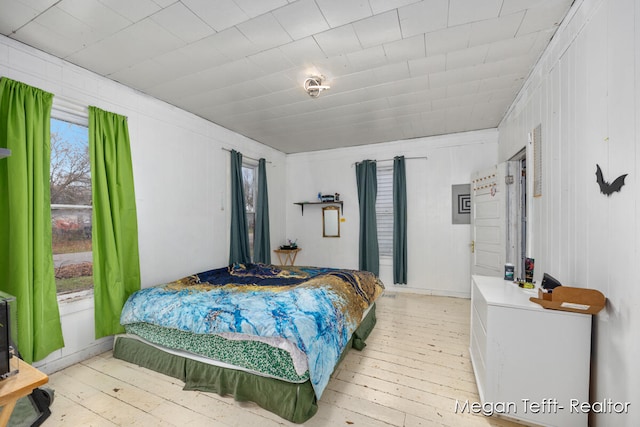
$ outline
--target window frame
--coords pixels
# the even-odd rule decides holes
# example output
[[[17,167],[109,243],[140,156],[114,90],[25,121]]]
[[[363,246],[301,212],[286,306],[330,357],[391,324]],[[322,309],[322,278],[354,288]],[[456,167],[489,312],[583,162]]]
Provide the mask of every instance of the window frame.
[[[247,229],[249,236],[249,242],[250,258],[253,263],[254,253],[255,227],[256,211],[256,206],[258,194],[258,163],[249,159],[243,159],[242,164],[243,187],[246,187],[244,170],[248,169],[252,170],[253,182],[250,188],[254,189],[252,194],[253,202],[252,206],[253,210],[249,210],[249,206],[247,202],[248,194],[244,191],[245,218],[247,222]],[[250,223],[249,216],[253,216],[253,222],[254,226],[252,230],[250,227]]]
[[[50,121],[53,120],[63,121],[74,125],[86,127],[87,131],[87,145],[89,137],[89,116],[88,107],[75,102],[64,99],[56,96],[53,100],[50,117]],[[90,297],[94,295],[94,284],[88,289],[84,289],[60,293],[57,286],[57,278],[56,280],[56,293],[58,301],[73,300]],[[66,205],[69,206],[76,206],[82,208],[87,208],[87,205]],[[58,204],[50,203],[53,211],[53,206],[61,206]],[[89,208],[93,209],[92,203]],[[52,234],[53,232],[53,221],[52,223]],[[93,200],[93,193],[90,198]]]
[[[379,245],[379,257],[382,259],[391,259],[393,256],[393,164],[381,166],[377,164],[377,187],[378,189],[376,197],[376,217],[377,233]],[[384,222],[380,220],[383,218],[388,220]],[[381,228],[382,225],[386,225],[387,228]],[[390,223],[390,230],[388,227]]]

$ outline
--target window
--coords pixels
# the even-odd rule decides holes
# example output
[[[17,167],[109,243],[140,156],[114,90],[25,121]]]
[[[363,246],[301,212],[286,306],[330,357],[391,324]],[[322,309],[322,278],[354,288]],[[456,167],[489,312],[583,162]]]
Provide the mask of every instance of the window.
[[[377,186],[376,209],[376,217],[378,238],[379,250],[380,257],[392,257],[393,253],[393,165],[377,167]]]
[[[255,223],[257,194],[257,166],[255,165],[243,164],[242,168],[243,182],[243,188],[245,199],[245,210],[248,229],[248,234],[250,253],[250,257],[253,261],[254,247],[254,239]]]
[[[92,204],[91,181],[88,138],[88,124],[86,119],[78,118],[77,123],[51,118],[51,156],[50,179],[52,226],[52,242],[57,294],[63,294],[93,288],[92,261]]]

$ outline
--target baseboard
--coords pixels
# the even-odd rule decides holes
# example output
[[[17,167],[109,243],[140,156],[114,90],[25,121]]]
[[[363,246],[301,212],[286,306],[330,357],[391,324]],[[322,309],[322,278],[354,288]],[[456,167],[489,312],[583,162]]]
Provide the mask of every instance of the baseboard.
[[[109,337],[102,339],[91,346],[77,352],[59,357],[55,357],[55,355],[51,355],[47,358],[41,361],[33,363],[33,366],[48,375],[56,372],[105,352],[111,350],[113,346],[113,337]]]
[[[436,296],[453,297],[457,298],[470,299],[471,295],[470,292],[457,292],[437,290],[424,289],[420,288],[408,287],[400,285],[395,285],[391,286],[387,286],[385,292],[390,292],[405,293],[427,295]]]

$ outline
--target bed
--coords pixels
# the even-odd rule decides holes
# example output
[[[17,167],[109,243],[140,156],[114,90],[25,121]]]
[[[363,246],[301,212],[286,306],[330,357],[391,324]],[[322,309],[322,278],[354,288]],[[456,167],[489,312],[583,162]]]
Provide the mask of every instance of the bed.
[[[318,409],[318,402],[334,369],[349,348],[363,349],[365,340],[375,325],[375,302],[385,288],[375,275],[365,271],[310,267],[279,267],[261,264],[235,265],[198,273],[173,282],[143,289],[129,296],[120,317],[127,333],[115,337],[113,356],[183,380],[187,390],[198,390],[233,396],[237,401],[250,401],[292,422],[301,423],[312,417]]]

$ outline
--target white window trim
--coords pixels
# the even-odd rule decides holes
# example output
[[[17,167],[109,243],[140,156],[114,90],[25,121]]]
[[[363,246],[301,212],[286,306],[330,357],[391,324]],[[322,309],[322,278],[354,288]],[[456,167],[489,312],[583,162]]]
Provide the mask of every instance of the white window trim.
[[[51,118],[61,120],[75,124],[88,127],[89,123],[89,112],[87,106],[58,96],[54,96],[51,111]]]

